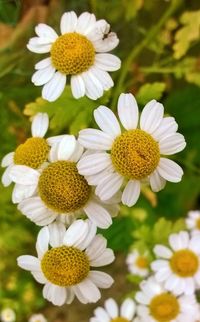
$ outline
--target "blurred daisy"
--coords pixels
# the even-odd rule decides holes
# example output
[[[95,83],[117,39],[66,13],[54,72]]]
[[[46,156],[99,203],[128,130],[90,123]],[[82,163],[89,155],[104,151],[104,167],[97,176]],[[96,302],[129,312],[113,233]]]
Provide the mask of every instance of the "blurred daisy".
[[[137,314],[141,317],[141,321],[156,322],[195,322],[200,313],[198,305],[194,295],[186,296],[182,296],[178,297],[171,293],[166,291],[166,289],[160,283],[156,282],[154,278],[150,277],[147,281],[143,281],[140,286],[141,291],[137,292],[135,298],[140,304],[137,308]]]
[[[25,166],[16,166],[12,168],[10,174],[14,182],[22,184],[30,184],[35,185],[35,190],[37,190],[37,194],[20,202],[18,207],[20,211],[32,221],[41,226],[49,224],[56,219],[67,222],[65,224],[70,224],[73,219],[85,213],[91,221],[101,228],[108,228],[112,223],[112,217],[117,215],[119,208],[118,204],[119,198],[116,196],[103,204],[95,194],[93,190],[84,177],[78,173],[76,164],[83,152],[83,148],[76,140],[74,136],[70,135],[65,135],[57,145],[56,141],[61,139],[58,137],[49,139],[52,146],[49,155],[49,162],[43,170],[38,171]]]
[[[135,303],[132,299],[128,298],[123,302],[120,308],[118,308],[118,306],[114,299],[111,298],[107,300],[106,299],[104,307],[106,308],[99,307],[95,309],[94,313],[94,317],[90,318],[89,322],[135,322],[136,320],[134,319],[136,307]]]
[[[131,274],[136,275],[143,277],[146,277],[149,273],[149,261],[148,257],[144,254],[142,255],[135,249],[129,253],[126,259],[126,264],[127,262],[128,269]]]
[[[150,101],[144,108],[141,114],[139,123],[139,115],[137,103],[132,94],[121,94],[118,101],[118,113],[121,123],[125,129],[122,133],[121,128],[119,123],[113,112],[105,106],[101,106],[94,111],[94,118],[101,130],[93,129],[85,129],[80,131],[79,141],[86,149],[96,150],[96,154],[89,155],[84,157],[79,161],[78,166],[79,173],[83,175],[93,184],[97,185],[96,194],[103,200],[107,200],[119,190],[125,181],[126,185],[122,197],[122,203],[128,206],[133,206],[139,198],[142,182],[149,181],[152,190],[156,192],[164,188],[166,181],[177,182],[181,181],[183,173],[182,169],[177,163],[162,156],[163,155],[171,155],[184,149],[186,145],[183,135],[177,133],[178,126],[173,117],[164,117],[164,106],[155,100]]]
[[[151,265],[152,270],[155,272],[155,277],[158,282],[164,282],[165,289],[170,291],[177,295],[183,294],[190,295],[194,293],[196,288],[199,288],[200,284],[200,235],[196,235],[192,237],[189,236],[188,232],[182,231],[176,234],[171,234],[169,237],[169,242],[170,248],[162,245],[155,245],[154,252],[157,257],[161,258],[154,261]]]
[[[190,230],[192,234],[195,234],[200,233],[200,211],[196,210],[197,211],[189,211],[188,216],[186,219],[186,227]]]
[[[110,264],[114,259],[114,255],[111,249],[106,248],[106,239],[100,235],[96,235],[96,226],[89,221],[77,220],[66,230],[62,223],[54,223],[41,229],[38,236],[36,246],[38,257],[39,258],[27,255],[18,257],[18,265],[22,268],[31,272],[34,277],[39,283],[44,284],[43,293],[44,298],[56,305],[62,306],[65,303],[70,304],[73,300],[75,296],[84,304],[97,302],[101,296],[99,288],[108,288],[113,284],[113,279],[106,273],[99,271],[91,270],[91,267],[98,267]],[[49,244],[51,247],[49,250]]]
[[[27,46],[30,51],[41,54],[46,53],[50,53],[49,57],[44,59],[35,65],[36,72],[32,75],[32,82],[37,86],[44,85],[42,92],[42,97],[49,101],[55,101],[62,93],[66,85],[67,77],[71,76],[71,85],[72,93],[75,98],[79,98],[85,95],[95,100],[103,95],[104,90],[108,90],[114,85],[108,71],[114,71],[119,69],[121,64],[120,59],[114,55],[107,53],[113,49],[118,45],[119,41],[115,33],[109,31],[111,26],[104,20],[97,20],[93,13],[84,12],[78,18],[75,12],[67,12],[62,15],[60,24],[61,34],[60,36],[49,26],[45,24],[39,24],[35,29],[37,37],[31,38]]]
[[[2,310],[0,314],[0,318],[2,322],[12,322],[16,321],[16,315],[14,311],[15,310],[13,310],[10,308],[6,308]]]
[[[47,322],[47,320],[44,316],[43,314],[36,314],[32,315],[28,321],[29,322]]]

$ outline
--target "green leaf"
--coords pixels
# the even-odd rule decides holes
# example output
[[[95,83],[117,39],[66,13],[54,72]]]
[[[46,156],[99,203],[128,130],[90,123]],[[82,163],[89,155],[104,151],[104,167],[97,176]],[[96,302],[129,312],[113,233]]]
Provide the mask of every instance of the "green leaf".
[[[148,102],[153,99],[160,100],[165,90],[166,86],[166,84],[161,82],[156,82],[154,83],[148,83],[142,86],[136,96],[137,97],[137,101],[142,105],[144,105]]]

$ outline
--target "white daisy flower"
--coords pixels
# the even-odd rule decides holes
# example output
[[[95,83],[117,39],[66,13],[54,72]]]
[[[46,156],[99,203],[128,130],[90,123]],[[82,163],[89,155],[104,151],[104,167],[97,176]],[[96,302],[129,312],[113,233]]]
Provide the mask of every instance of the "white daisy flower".
[[[32,315],[29,319],[28,322],[47,322],[47,320],[44,316],[43,314],[36,314]]]
[[[60,25],[61,33],[60,37],[50,26],[41,23],[36,26],[35,30],[37,37],[31,38],[27,46],[30,51],[41,54],[50,53],[49,57],[42,60],[35,65],[36,72],[32,75],[32,82],[37,86],[43,85],[42,97],[49,101],[55,101],[62,93],[66,85],[67,77],[71,76],[70,80],[72,93],[75,98],[79,98],[85,95],[91,99],[95,100],[102,96],[104,91],[109,89],[115,84],[107,71],[115,71],[119,69],[121,65],[120,59],[114,55],[107,53],[113,49],[118,45],[119,40],[114,32],[109,33],[110,25],[104,20],[97,20],[93,13],[84,12],[78,18],[75,12],[67,12],[62,15]]]
[[[137,276],[146,277],[149,273],[149,260],[146,254],[141,255],[138,251],[139,250],[134,249],[134,250],[130,252],[127,256],[126,261],[126,263],[128,267],[129,272],[134,275],[139,275]]]
[[[135,322],[136,320],[134,319],[136,308],[135,302],[131,299],[129,298],[125,299],[120,308],[118,308],[118,306],[116,302],[113,298],[109,298],[109,299],[105,301],[104,307],[105,308],[99,307],[94,310],[94,317],[90,318],[89,322]]]
[[[162,284],[159,283],[152,277],[147,280],[148,281],[143,281],[140,286],[141,291],[137,292],[135,298],[140,304],[137,308],[137,312],[143,322],[195,322],[199,315],[199,307],[194,295],[186,296],[176,296],[172,293],[166,291]]]
[[[169,242],[170,248],[162,245],[155,245],[154,252],[160,259],[155,260],[151,265],[152,270],[155,272],[155,277],[158,282],[163,282],[166,290],[170,291],[177,295],[183,294],[190,295],[194,293],[196,288],[200,288],[200,235],[196,235],[191,237],[189,236],[188,232],[182,231],[176,234],[171,234],[169,237]]]
[[[127,182],[122,195],[122,203],[128,206],[133,206],[139,198],[142,182],[149,181],[152,190],[156,192],[164,188],[166,181],[177,182],[181,181],[183,172],[180,166],[173,161],[162,156],[165,155],[171,155],[184,149],[186,145],[183,135],[177,133],[178,126],[173,117],[164,117],[164,106],[155,100],[150,101],[144,108],[141,114],[139,123],[139,113],[137,103],[132,94],[121,94],[118,101],[118,114],[121,122],[125,130],[122,132],[119,122],[113,112],[105,106],[101,106],[94,111],[94,118],[101,130],[93,129],[85,129],[80,131],[79,141],[86,149],[96,150],[96,154],[89,155],[84,157],[79,161],[78,166],[79,173],[85,176],[90,183],[96,185],[96,194],[103,200],[107,200],[121,188],[124,182]]]
[[[2,310],[0,314],[0,318],[2,322],[12,322],[16,321],[16,315],[14,311],[15,310],[13,310],[10,308],[6,308]]]
[[[18,207],[20,211],[32,221],[40,226],[48,225],[56,219],[66,222],[66,224],[70,224],[73,219],[85,213],[91,221],[101,228],[108,228],[112,223],[112,216],[116,216],[119,210],[118,204],[119,200],[117,195],[106,202],[102,202],[95,194],[93,190],[84,177],[78,173],[76,164],[83,152],[83,147],[78,143],[73,135],[64,135],[60,142],[60,137],[49,138],[49,141],[52,146],[49,155],[49,162],[43,170],[39,170],[32,169],[26,166],[15,165],[10,172],[12,180],[17,183],[22,185],[33,184],[37,193],[33,196],[25,199],[20,202]]]
[[[186,219],[186,227],[190,230],[192,234],[199,234],[200,232],[200,211],[196,210],[197,211],[189,211],[188,216]]]
[[[36,246],[38,257],[26,255],[18,257],[18,265],[22,268],[31,272],[34,277],[39,283],[44,284],[43,293],[44,298],[56,305],[60,306],[66,303],[70,304],[73,300],[75,296],[84,304],[97,302],[101,296],[99,288],[108,288],[112,285],[113,281],[110,275],[100,271],[91,270],[91,267],[98,267],[107,265],[113,262],[114,258],[113,250],[106,248],[107,243],[106,239],[100,235],[96,235],[96,226],[89,221],[77,220],[66,230],[62,223],[54,223],[41,229],[38,236]]]
[[[12,180],[10,176],[10,173],[14,165],[22,165],[30,167],[34,169],[40,169],[47,160],[50,147],[49,146],[48,142],[44,137],[48,129],[49,123],[49,119],[47,113],[39,113],[34,116],[32,122],[31,131],[32,137],[28,138],[24,143],[19,145],[15,151],[7,154],[2,160],[1,166],[6,168],[2,177],[2,182],[4,186],[8,186],[11,184]],[[31,182],[24,190],[24,185],[19,184],[21,183],[16,184],[13,190],[12,199],[13,203],[17,203],[33,194],[35,191],[35,187]]]

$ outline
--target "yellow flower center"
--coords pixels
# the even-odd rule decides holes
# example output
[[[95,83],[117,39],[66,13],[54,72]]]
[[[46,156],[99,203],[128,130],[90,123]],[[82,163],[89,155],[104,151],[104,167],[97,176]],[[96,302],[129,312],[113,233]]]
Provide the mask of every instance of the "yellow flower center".
[[[44,274],[47,279],[52,283],[61,286],[71,286],[80,283],[83,279],[87,277],[90,269],[89,261],[85,253],[77,248],[73,247],[62,246],[60,247],[52,248],[45,253],[41,261],[41,267]]]
[[[125,318],[121,317],[118,317],[113,319],[109,322],[128,322],[130,321]]]
[[[113,164],[117,172],[129,179],[134,179],[139,180],[144,178],[151,174],[156,168],[159,162],[160,156],[159,147],[157,142],[153,139],[151,135],[140,129],[130,130],[125,132],[116,138],[113,144],[111,151],[111,156]]]
[[[73,212],[82,208],[87,202],[90,196],[91,188],[88,184],[84,177],[79,174],[75,163],[68,161],[58,161],[51,164],[45,169],[43,171],[39,179],[39,194],[44,203],[51,209],[59,213],[66,213]]]
[[[148,261],[145,257],[141,256],[139,256],[136,260],[135,264],[138,268],[143,269],[144,269],[148,268]]]
[[[89,69],[93,65],[95,56],[95,51],[93,45],[89,39],[82,35],[74,32],[75,33],[67,33],[57,38],[53,44],[51,50],[51,57],[53,66],[59,71],[64,74],[69,75],[73,75],[81,73]]]
[[[199,217],[196,221],[196,225],[197,229],[199,229],[200,231],[200,219]]]
[[[28,138],[25,142],[25,143],[19,145],[16,150],[14,156],[14,163],[18,165],[25,165],[35,169],[39,168],[47,159],[49,150],[49,146],[44,138],[36,137],[31,137],[33,138]]]
[[[179,313],[180,312],[180,308],[179,303],[175,296],[171,294],[167,293],[164,293],[157,296],[156,296],[151,300],[149,308],[150,310],[150,314],[157,320],[155,321],[164,322],[168,322],[175,319]]]
[[[194,276],[197,271],[199,266],[199,262],[198,258],[195,253],[187,249],[183,250],[180,250],[174,253],[171,259],[170,260],[170,264],[172,271],[181,277],[189,277]]]

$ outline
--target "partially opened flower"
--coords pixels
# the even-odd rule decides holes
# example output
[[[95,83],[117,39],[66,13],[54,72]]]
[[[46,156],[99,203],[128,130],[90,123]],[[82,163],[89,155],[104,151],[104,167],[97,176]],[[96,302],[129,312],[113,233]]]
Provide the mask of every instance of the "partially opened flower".
[[[10,308],[5,308],[1,311],[0,316],[0,318],[2,322],[12,322],[16,321],[16,315],[14,310]]]
[[[143,277],[146,277],[149,273],[149,260],[146,254],[141,254],[135,249],[129,253],[126,259],[126,264],[127,262],[128,269],[131,274],[136,275]]]
[[[44,316],[43,314],[36,314],[32,315],[29,319],[28,322],[47,322],[47,320]]]
[[[103,95],[104,90],[110,89],[113,85],[112,79],[107,71],[114,71],[120,68],[121,63],[119,58],[111,54],[106,53],[117,47],[119,41],[115,33],[109,31],[111,26],[104,20],[97,20],[93,13],[84,12],[78,18],[75,12],[67,12],[62,15],[60,24],[61,34],[60,36],[49,26],[45,24],[39,24],[35,29],[37,37],[31,38],[27,46],[30,51],[41,54],[46,53],[50,53],[49,57],[44,59],[35,65],[36,71],[32,78],[32,82],[37,86],[44,85],[41,96],[49,101],[54,101],[60,96],[64,89],[66,84],[67,78],[71,76],[71,87],[74,98],[79,98],[85,95],[95,100]]]
[[[137,312],[140,317],[142,322],[196,322],[200,314],[199,307],[194,295],[186,296],[181,296],[179,297],[170,292],[166,291],[162,284],[156,282],[154,278],[152,277],[147,280],[148,281],[143,281],[140,286],[141,291],[137,292],[135,298],[140,304],[137,308]]]
[[[137,103],[132,94],[121,94],[118,101],[118,114],[125,131],[122,131],[119,123],[113,112],[105,106],[101,106],[94,111],[94,118],[101,130],[93,129],[85,129],[80,131],[79,141],[86,149],[96,150],[96,154],[89,155],[84,157],[79,161],[78,166],[79,173],[85,176],[90,183],[96,185],[96,194],[103,200],[107,200],[121,188],[124,182],[126,184],[123,192],[122,199],[123,204],[130,206],[134,205],[138,199],[140,194],[142,182],[150,182],[152,190],[156,192],[164,188],[166,180],[173,182],[178,182],[182,179],[183,172],[179,165],[173,161],[162,155],[171,155],[184,149],[186,145],[183,135],[177,133],[178,126],[173,117],[164,117],[164,106],[155,100],[150,101],[144,108],[139,119],[139,113]]]
[[[99,307],[94,310],[94,317],[90,318],[89,322],[135,322],[136,320],[134,319],[136,308],[135,302],[131,299],[129,298],[125,299],[120,308],[118,306],[115,300],[111,298],[107,300],[106,299],[104,307],[106,308]]]
[[[169,242],[170,248],[162,245],[156,245],[154,249],[155,254],[159,259],[155,260],[151,265],[152,270],[155,272],[155,279],[159,282],[163,282],[166,290],[170,291],[177,295],[183,294],[190,295],[194,293],[196,289],[200,287],[200,235],[196,235],[191,237],[189,236],[188,232],[182,231],[176,234],[171,234],[169,237]]]
[[[200,234],[200,211],[198,210],[194,211],[189,211],[188,216],[186,219],[186,224],[187,228],[191,231],[192,234]]]
[[[49,155],[49,162],[43,170],[38,171],[25,166],[16,166],[12,168],[11,175],[14,182],[26,185],[29,184],[35,185],[35,190],[38,192],[34,196],[27,198],[20,202],[18,207],[21,212],[38,225],[43,226],[51,223],[56,219],[69,223],[78,216],[85,214],[100,228],[107,228],[111,225],[112,221],[111,217],[117,215],[119,209],[117,195],[105,203],[101,202],[83,176],[78,173],[76,164],[83,152],[83,148],[76,140],[74,136],[70,135],[64,135],[60,142],[60,137],[56,137],[49,139],[52,146]]]
[[[111,276],[101,271],[91,270],[91,267],[98,267],[110,264],[114,259],[114,255],[112,250],[106,247],[106,239],[100,235],[96,235],[96,226],[89,221],[77,220],[66,230],[62,223],[54,223],[41,229],[38,236],[36,246],[38,257],[26,255],[18,257],[18,265],[22,268],[31,272],[34,277],[39,283],[44,284],[43,293],[44,298],[56,305],[62,306],[65,303],[70,304],[73,300],[75,296],[84,304],[88,303],[97,302],[101,296],[99,288],[109,288],[113,282]]]
[[[8,186],[11,184],[12,180],[10,176],[10,173],[14,165],[22,165],[27,166],[34,169],[40,169],[47,160],[50,147],[47,141],[44,137],[48,129],[49,121],[47,113],[39,113],[33,118],[31,130],[33,136],[29,138],[23,143],[19,145],[15,151],[9,153],[3,158],[1,163],[2,167],[7,167],[2,177],[2,182],[4,186]],[[19,183],[16,184],[13,190],[12,199],[14,203],[17,203],[33,194],[35,190],[35,186],[31,183],[25,187]]]

